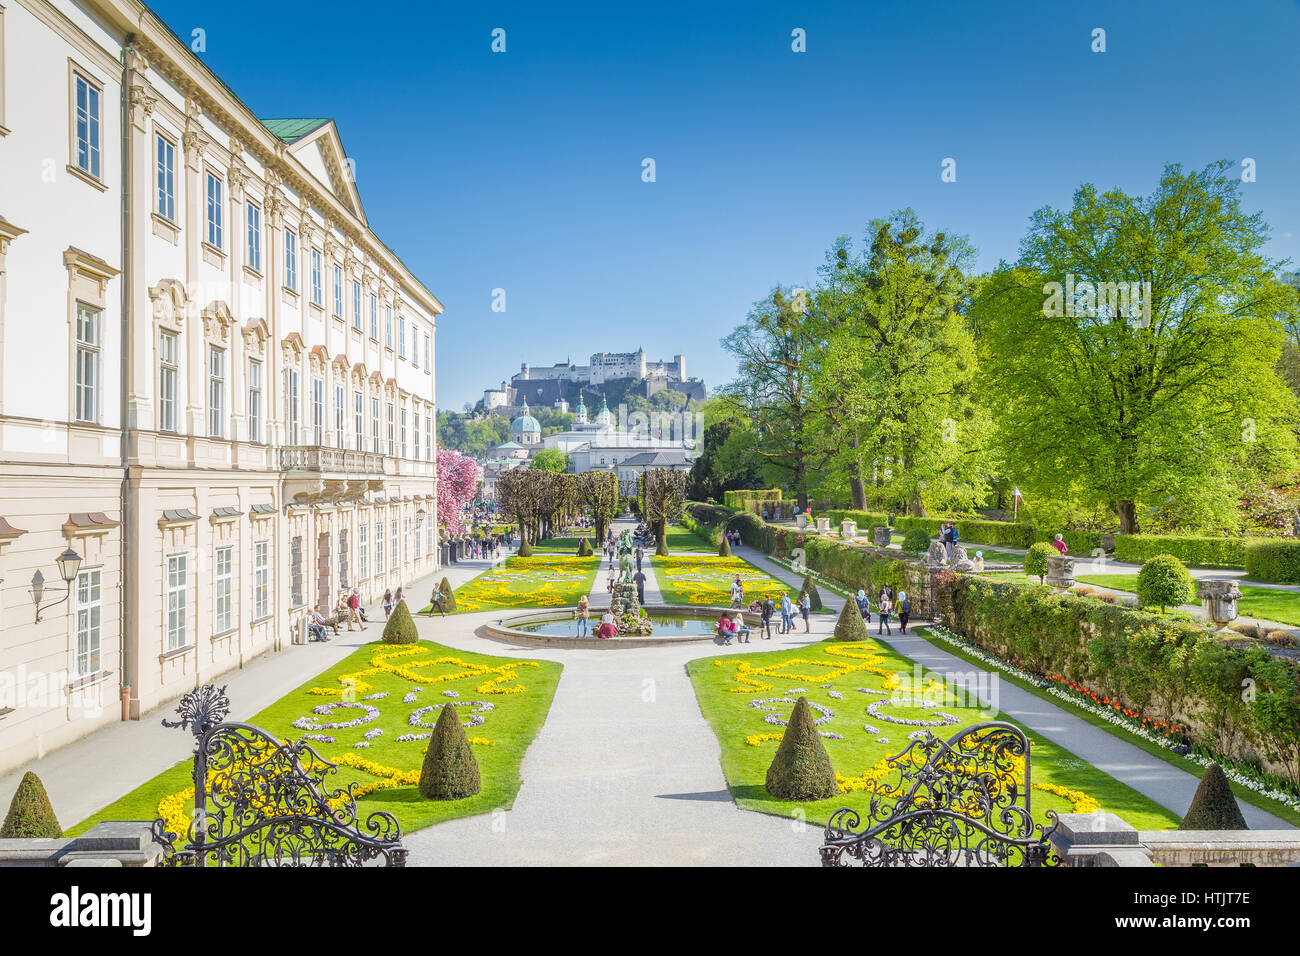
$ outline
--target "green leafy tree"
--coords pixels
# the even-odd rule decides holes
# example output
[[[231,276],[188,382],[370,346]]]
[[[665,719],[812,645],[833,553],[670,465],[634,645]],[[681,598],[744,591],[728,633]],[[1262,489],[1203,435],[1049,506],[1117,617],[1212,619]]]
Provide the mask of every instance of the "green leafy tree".
[[[679,520],[684,509],[687,472],[668,469],[652,469],[644,472],[638,477],[639,496],[642,502],[643,516],[656,536],[656,554],[667,557],[669,553],[666,542],[667,522]]]
[[[902,551],[913,553],[925,553],[930,546],[931,540],[928,532],[922,528],[915,527],[909,529],[904,535],[902,546]]]
[[[596,542],[604,542],[610,524],[620,511],[620,505],[618,481],[614,473],[606,471],[598,471],[584,473],[576,477],[576,495],[578,506],[586,511],[594,523]]]
[[[1280,264],[1261,254],[1269,232],[1262,216],[1241,209],[1241,184],[1225,160],[1194,173],[1169,165],[1152,195],[1139,196],[1082,185],[1068,210],[1045,207],[1034,214],[1017,263],[1001,265],[981,288],[974,310],[984,353],[979,390],[993,410],[999,453],[1031,500],[1038,495],[1112,507],[1122,533],[1139,532],[1141,506],[1177,500],[1188,522],[1219,522],[1235,512],[1238,475],[1288,465],[1293,461],[1296,401],[1275,370],[1284,340],[1283,325],[1298,312],[1295,292],[1279,280]]]
[[[1195,596],[1194,582],[1183,563],[1173,555],[1161,554],[1145,561],[1137,577],[1135,591],[1142,606],[1147,607],[1159,606],[1162,614],[1168,606],[1176,606],[1192,602]]]
[[[1042,583],[1048,571],[1047,559],[1057,554],[1056,550],[1047,542],[1037,542],[1028,549],[1023,566],[1026,575],[1038,575]]]
[[[567,454],[557,448],[545,448],[538,451],[532,458],[529,468],[557,473],[567,472],[569,463]]]

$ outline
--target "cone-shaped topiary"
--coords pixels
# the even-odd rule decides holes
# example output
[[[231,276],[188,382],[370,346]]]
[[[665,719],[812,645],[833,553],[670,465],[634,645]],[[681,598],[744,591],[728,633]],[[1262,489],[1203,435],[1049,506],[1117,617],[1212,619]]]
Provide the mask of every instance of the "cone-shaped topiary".
[[[40,779],[29,770],[23,776],[17,788],[0,832],[0,838],[60,838],[63,832]]]
[[[383,642],[389,644],[405,644],[414,643],[418,638],[418,632],[405,601],[400,601],[393,609],[384,627],[382,634]]]
[[[718,556],[728,557],[732,556],[732,549],[729,541],[725,535],[721,539],[718,549]]]
[[[801,696],[796,702],[781,742],[766,777],[766,791],[773,796],[782,799],[805,801],[824,799],[837,795],[839,791],[835,774],[806,698]]]
[[[590,540],[587,536],[581,536],[579,542],[577,553],[578,557],[588,557],[593,556],[594,552]]]
[[[526,539],[522,539],[516,554],[521,557],[531,557],[533,554],[533,549],[531,543]]]
[[[1225,775],[1217,762],[1208,766],[1202,777],[1188,812],[1180,824],[1181,830],[1249,830]]]
[[[811,604],[811,610],[815,612],[823,609],[824,605],[811,574],[807,574],[801,586],[801,592],[807,592],[809,596]]]
[[[481,789],[480,772],[469,742],[454,705],[448,702],[443,708],[436,723],[424,760],[418,789],[425,798],[439,800],[461,799],[478,793]]]
[[[869,639],[869,633],[855,599],[850,598],[845,601],[834,629],[834,639],[842,641],[864,641]]]
[[[439,586],[439,591],[442,597],[443,607],[445,611],[450,612],[456,610],[456,601],[453,588],[445,575]]]

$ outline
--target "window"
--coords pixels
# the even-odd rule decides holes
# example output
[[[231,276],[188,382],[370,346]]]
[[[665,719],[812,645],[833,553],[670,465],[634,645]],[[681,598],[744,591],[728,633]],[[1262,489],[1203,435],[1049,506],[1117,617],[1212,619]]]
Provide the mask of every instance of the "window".
[[[343,385],[337,384],[334,391],[335,430],[336,446],[340,448],[345,447],[345,390]]]
[[[409,563],[410,518],[404,516],[402,528],[403,532],[402,537],[401,555],[403,567]]]
[[[177,428],[178,349],[178,340],[175,332],[161,330],[159,341],[159,429],[163,431],[175,432]]]
[[[387,348],[393,349],[393,314],[391,306],[385,306],[385,336],[384,343]]]
[[[354,392],[354,425],[355,447],[357,451],[363,450],[364,432],[364,400],[361,392]]]
[[[98,673],[100,668],[101,622],[102,605],[101,590],[101,569],[92,569],[79,572],[76,583],[76,651],[75,676],[83,677]]]
[[[433,432],[434,416],[431,409],[425,416],[425,437],[426,461],[433,461],[434,444],[433,439]]]
[[[285,286],[292,291],[298,291],[298,263],[297,234],[292,230],[286,228],[285,233]]]
[[[323,307],[324,303],[323,299],[322,252],[314,247],[311,251],[311,303]]]
[[[299,607],[303,605],[302,556],[302,536],[296,536],[290,540],[290,567],[291,607]]]
[[[250,201],[246,206],[247,240],[247,265],[255,271],[261,273],[261,208]]]
[[[206,240],[208,244],[217,249],[223,249],[223,183],[215,174],[208,172],[206,179],[206,217],[207,231]]]
[[[419,368],[419,333],[417,329],[413,327],[412,332],[411,360],[413,367]]]
[[[375,524],[375,573],[381,575],[384,571],[384,522],[381,517]]]
[[[158,135],[156,141],[156,170],[157,188],[156,213],[169,221],[175,222],[175,145],[165,137]]]
[[[101,178],[101,157],[100,152],[101,90],[81,73],[74,73],[75,99],[75,147],[74,162],[79,169],[96,179]]]
[[[371,400],[371,428],[372,450],[374,453],[381,454],[382,450],[380,431],[380,399],[374,396]]]
[[[413,411],[413,426],[412,430],[413,448],[413,453],[412,458],[417,461],[421,459],[421,451],[420,447],[421,435],[421,418],[418,408]]]
[[[217,346],[209,346],[209,407],[210,411],[209,436],[219,438],[224,437],[224,425],[225,421],[224,404],[225,380],[225,351]]]
[[[343,318],[343,271],[341,266],[335,265],[333,268],[333,315]]]
[[[232,630],[232,590],[233,586],[232,547],[216,548],[215,555],[214,580],[214,615],[213,634],[219,635]]]
[[[349,588],[348,536],[347,529],[340,529],[338,536],[338,576],[340,588]]]
[[[263,441],[262,431],[263,427],[262,391],[263,387],[262,372],[262,364],[261,360],[249,359],[248,364],[248,441],[259,443]]]
[[[426,371],[432,371],[431,358],[431,335],[426,332],[423,336],[424,356],[424,367]]]
[[[319,378],[313,378],[312,405],[312,418],[314,441],[314,445],[323,445],[324,418],[323,392],[324,382]]]
[[[288,375],[287,395],[289,444],[298,444],[300,440],[299,433],[300,418],[299,413],[299,370],[290,368]]]
[[[100,312],[79,303],[77,307],[76,328],[76,341],[74,357],[75,375],[75,420],[83,422],[97,422],[99,410],[99,378],[101,342],[100,337]]]
[[[399,358],[406,359],[405,320],[403,316],[399,316],[398,321],[398,342]]]
[[[363,326],[362,321],[362,310],[361,287],[359,282],[354,281],[352,284],[352,299],[353,325],[357,330],[361,330]]]
[[[418,560],[421,556],[421,525],[423,520],[423,516],[417,514],[415,521],[415,531],[412,539],[413,543],[413,557]]]
[[[407,409],[403,407],[399,411],[400,417],[400,425],[398,433],[399,441],[399,457],[403,458],[407,458]]]
[[[167,557],[166,592],[166,651],[174,651],[186,646],[187,622],[187,555],[173,555]]]
[[[394,405],[390,401],[387,405],[387,454],[392,457],[395,453],[395,434]]]
[[[253,581],[253,620],[259,620],[269,616],[269,541],[254,542]]]
[[[358,530],[358,536],[359,577],[363,582],[368,576],[368,566],[369,562],[368,545],[368,523],[360,523]]]
[[[399,569],[398,561],[399,555],[399,545],[398,522],[396,518],[393,518],[390,523],[391,539],[391,558],[390,565],[391,569]]]
[[[434,539],[435,523],[432,519],[431,514],[425,524],[426,536],[426,550],[429,555],[434,555]]]
[[[372,339],[378,340],[379,336],[378,321],[378,300],[376,295],[372,294],[369,297],[369,313],[370,335]]]

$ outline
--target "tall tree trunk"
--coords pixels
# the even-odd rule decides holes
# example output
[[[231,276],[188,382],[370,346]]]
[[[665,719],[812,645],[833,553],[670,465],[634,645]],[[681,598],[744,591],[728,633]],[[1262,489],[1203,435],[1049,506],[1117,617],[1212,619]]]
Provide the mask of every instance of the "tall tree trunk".
[[[808,496],[806,484],[806,464],[801,454],[796,460],[793,475],[793,480],[796,492],[798,510],[805,511],[808,507]]]
[[[865,489],[862,474],[862,464],[861,457],[858,452],[860,441],[856,433],[850,438],[850,447],[854,449],[854,455],[852,469],[849,479],[851,493],[854,508],[858,510],[866,510]]]
[[[1136,514],[1136,506],[1134,500],[1120,499],[1116,505],[1116,511],[1120,524],[1120,532],[1126,534],[1133,534],[1140,533]]]

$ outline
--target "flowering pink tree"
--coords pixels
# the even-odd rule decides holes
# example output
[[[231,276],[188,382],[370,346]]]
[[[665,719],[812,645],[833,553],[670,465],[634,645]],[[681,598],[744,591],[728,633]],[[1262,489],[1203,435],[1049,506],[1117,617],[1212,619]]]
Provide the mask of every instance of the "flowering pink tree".
[[[437,500],[438,516],[448,535],[462,534],[466,529],[464,522],[466,506],[473,500],[481,477],[481,467],[471,458],[451,449],[439,448],[437,458]]]

